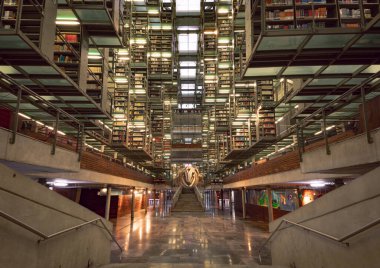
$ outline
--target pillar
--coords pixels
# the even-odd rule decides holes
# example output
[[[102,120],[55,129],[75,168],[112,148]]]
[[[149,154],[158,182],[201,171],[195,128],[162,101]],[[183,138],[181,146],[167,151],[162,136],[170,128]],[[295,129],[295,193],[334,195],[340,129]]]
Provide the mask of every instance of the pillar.
[[[149,212],[148,211],[148,200],[149,202],[148,188],[146,188],[145,191],[145,213]]]
[[[153,201],[154,199],[153,207],[155,211],[156,205],[156,200],[155,202],[156,196],[156,191],[154,188],[153,193]]]
[[[247,218],[246,217],[246,189],[244,186],[242,189],[242,205],[243,219]]]
[[[272,191],[270,187],[267,188],[268,202],[268,210],[269,222],[272,222],[274,218],[273,215],[273,210],[272,195]]]
[[[135,189],[133,186],[132,191],[131,206],[131,221],[133,221],[134,217],[135,197]]]
[[[222,188],[221,191],[221,209],[224,210],[224,193]]]
[[[107,193],[106,200],[105,215],[105,219],[108,220],[109,220],[110,209],[111,197],[111,190],[112,190],[110,186],[107,186]]]
[[[80,203],[81,192],[81,188],[77,188],[76,190],[75,201],[76,203]]]

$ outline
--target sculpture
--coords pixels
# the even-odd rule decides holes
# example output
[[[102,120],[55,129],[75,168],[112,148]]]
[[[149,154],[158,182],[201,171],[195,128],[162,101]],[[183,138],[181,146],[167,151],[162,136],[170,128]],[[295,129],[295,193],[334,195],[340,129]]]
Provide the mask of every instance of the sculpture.
[[[193,187],[197,185],[198,185],[198,183],[202,181],[202,178],[197,168],[192,166],[187,166],[179,171],[178,175],[175,179],[175,184],[177,185],[181,185],[185,187]]]

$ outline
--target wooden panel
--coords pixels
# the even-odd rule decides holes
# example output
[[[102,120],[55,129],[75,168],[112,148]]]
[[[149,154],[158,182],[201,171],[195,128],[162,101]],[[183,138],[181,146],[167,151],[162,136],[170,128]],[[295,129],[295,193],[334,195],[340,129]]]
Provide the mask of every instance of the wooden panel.
[[[97,155],[89,152],[83,152],[81,162],[81,169],[85,169],[94,171],[106,174],[110,174],[116,176],[122,177],[148,183],[153,183],[152,178],[147,176],[144,174],[139,172],[123,166],[117,163],[110,161],[109,158],[105,158],[101,155]]]

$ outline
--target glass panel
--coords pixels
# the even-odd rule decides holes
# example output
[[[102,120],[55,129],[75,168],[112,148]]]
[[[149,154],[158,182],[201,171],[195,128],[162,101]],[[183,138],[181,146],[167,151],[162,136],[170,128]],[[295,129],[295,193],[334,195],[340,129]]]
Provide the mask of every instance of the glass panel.
[[[195,0],[177,0],[176,3],[176,12],[179,13],[199,12],[200,12],[200,2],[199,0],[193,1]]]
[[[14,68],[10,66],[0,66],[0,72],[4,73],[5,74],[19,74],[19,71],[18,71]]]
[[[76,11],[82,23],[94,23],[111,24],[111,21],[106,11],[106,10],[85,9],[84,9],[76,9]]]
[[[29,79],[15,79],[17,82],[23,85],[36,85],[36,83]]]
[[[281,69],[281,67],[264,67],[262,68],[248,68],[244,76],[246,77],[250,77],[267,76],[276,76]]]
[[[336,85],[342,82],[343,78],[327,78],[325,79],[315,79],[308,84],[308,86],[313,86],[318,85],[316,86],[332,85]]]
[[[352,46],[355,47],[371,47],[376,48],[380,47],[380,34],[365,34]]]
[[[299,75],[314,74],[321,68],[323,67],[321,66],[291,66],[293,67],[288,67],[283,74],[286,75]]]
[[[21,68],[26,72],[29,74],[58,74],[58,73],[53,67],[49,66],[18,66]]]
[[[39,79],[39,80],[43,85],[56,86],[69,86],[71,85],[67,80],[63,79]]]
[[[353,78],[351,79],[347,82],[344,84],[349,85],[355,85],[359,84],[365,80],[367,79],[365,78]]]
[[[5,36],[0,36],[0,49],[30,49],[30,48],[19,36],[15,36],[3,35]]]
[[[350,74],[355,72],[357,70],[363,66],[364,65],[333,65],[331,66],[330,66],[321,73],[324,74],[333,74],[348,73]]]
[[[380,71],[380,65],[372,65],[370,66],[361,72],[364,73],[376,73]]]
[[[91,36],[94,41],[96,45],[101,46],[121,46],[120,40],[116,37],[112,37],[98,36]]]
[[[198,48],[198,34],[192,33],[190,34],[179,34],[178,37],[178,48],[179,52],[196,52]]]
[[[334,35],[314,35],[308,43],[306,44],[305,49],[310,49],[331,48],[340,48],[345,46],[349,40],[350,40],[356,35],[352,34],[342,34],[338,35],[336,34]]]
[[[261,42],[257,50],[258,51],[281,50],[293,50],[297,49],[302,42],[304,40],[306,36],[280,36],[278,37],[264,37]]]

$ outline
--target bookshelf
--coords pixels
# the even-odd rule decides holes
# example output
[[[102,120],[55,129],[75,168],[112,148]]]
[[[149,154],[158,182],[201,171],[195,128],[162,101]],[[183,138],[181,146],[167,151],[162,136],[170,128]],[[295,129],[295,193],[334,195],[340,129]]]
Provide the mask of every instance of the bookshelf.
[[[271,30],[307,29],[324,28],[357,28],[364,27],[379,11],[379,0],[366,0],[362,1],[354,0],[267,0],[262,2],[265,12],[265,24],[264,29]]]
[[[74,82],[79,83],[79,76],[80,54],[80,33],[78,28],[78,31],[60,31],[56,33],[56,36],[54,48],[54,61]]]

